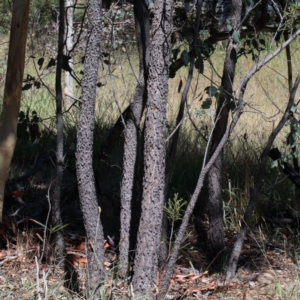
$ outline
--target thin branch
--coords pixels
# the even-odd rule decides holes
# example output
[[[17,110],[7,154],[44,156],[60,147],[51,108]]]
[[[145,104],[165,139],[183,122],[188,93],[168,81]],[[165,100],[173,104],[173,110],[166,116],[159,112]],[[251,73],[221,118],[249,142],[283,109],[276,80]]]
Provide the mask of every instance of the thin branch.
[[[251,11],[253,11],[257,6],[261,4],[261,0],[259,1],[247,11],[247,12],[240,24],[241,25],[245,22]]]

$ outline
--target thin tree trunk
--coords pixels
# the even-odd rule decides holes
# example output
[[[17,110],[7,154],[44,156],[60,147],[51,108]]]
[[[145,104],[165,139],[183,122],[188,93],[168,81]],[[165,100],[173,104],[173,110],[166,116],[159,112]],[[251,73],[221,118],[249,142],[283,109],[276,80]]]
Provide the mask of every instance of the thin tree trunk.
[[[152,22],[150,38],[151,39],[150,50],[148,89],[148,96],[145,133],[143,193],[141,218],[138,235],[137,248],[134,264],[134,273],[132,281],[133,288],[136,296],[140,296],[148,294],[147,299],[152,299],[151,292],[156,283],[158,266],[158,256],[161,233],[161,229],[164,198],[165,170],[165,142],[166,108],[168,93],[169,61],[171,46],[173,0],[157,0],[155,3],[154,14]]]
[[[197,3],[197,9],[195,21],[194,32],[191,54],[190,55],[190,64],[188,72],[188,77],[183,91],[181,96],[181,100],[174,128],[178,128],[177,129],[172,138],[169,152],[166,159],[165,183],[164,198],[166,203],[168,195],[168,191],[170,180],[173,170],[176,155],[180,132],[180,123],[184,115],[184,108],[187,101],[188,94],[191,84],[193,78],[194,64],[195,59],[196,55],[196,50],[198,37],[200,24],[200,19],[202,7],[202,1],[200,0]],[[167,258],[168,254],[167,239],[168,234],[167,233],[167,216],[165,212],[163,213],[162,234],[162,240],[160,246],[160,251],[159,264],[160,266],[164,263]]]
[[[2,111],[0,118],[0,201],[0,223],[3,219],[3,213],[4,191],[5,185],[8,175],[10,166],[16,143],[16,135],[22,89],[25,58],[28,23],[29,9],[30,0],[15,0],[13,6],[12,18],[10,36],[8,59]]]
[[[121,225],[120,246],[119,244],[120,253],[119,257],[120,263],[119,269],[121,277],[126,277],[128,269],[129,250],[130,238],[131,207],[133,192],[136,164],[138,145],[138,139],[141,117],[146,103],[147,95],[146,85],[148,74],[148,70],[150,34],[150,22],[148,9],[146,0],[136,0],[134,5],[136,33],[139,55],[139,80],[135,91],[134,100],[130,106],[131,110],[128,119],[126,123],[124,149],[123,168],[123,174],[121,188]]]
[[[73,48],[73,38],[74,32],[73,25],[74,1],[72,0],[66,0],[66,38],[65,51],[65,55],[68,56],[70,55],[70,52]],[[74,97],[74,80],[69,71],[65,71],[65,86],[64,93],[71,96],[72,97]],[[73,58],[71,57],[68,61],[69,65],[73,71]],[[72,101],[68,101],[66,104],[68,106],[72,104]],[[65,101],[70,98],[66,97]]]
[[[53,227],[62,225],[61,212],[60,207],[61,189],[64,167],[63,144],[63,126],[62,103],[62,86],[61,82],[62,78],[62,68],[64,40],[64,0],[60,0],[60,16],[61,16],[59,25],[58,46],[57,66],[56,71],[56,124],[57,128],[56,147],[56,176],[52,195],[51,199],[52,215],[52,223]],[[56,232],[56,247],[58,259],[62,261],[64,254],[64,243],[63,232],[60,230]],[[61,267],[64,269],[64,262]]]
[[[210,244],[210,258],[213,262],[213,267],[219,270],[224,266],[225,254],[224,232],[223,215],[222,183],[223,163],[223,150],[214,163],[208,174],[208,181],[209,193],[208,208],[209,222],[208,237]],[[230,109],[230,101],[232,96],[235,68],[237,60],[237,52],[238,44],[234,42],[232,37],[230,37],[226,50],[221,86],[222,91],[218,101],[215,123],[216,121],[215,129],[212,137],[210,153],[214,153],[216,148],[220,142],[225,132],[227,127]],[[235,31],[239,31],[240,21],[241,21],[242,3],[240,0],[232,0],[232,26]]]
[[[88,6],[88,27],[87,44],[85,53],[84,74],[82,81],[82,102],[80,103],[79,120],[77,134],[77,144],[76,163],[80,201],[86,233],[87,259],[88,270],[87,287],[90,298],[99,299],[99,290],[101,282],[104,280],[104,243],[103,228],[100,219],[100,215],[101,209],[98,205],[98,200],[96,194],[95,182],[92,163],[93,151],[93,139],[95,106],[96,88],[100,55],[101,37],[102,28],[101,27],[101,10],[102,0],[90,0]]]
[[[293,81],[292,62],[292,58],[291,53],[290,46],[289,44],[286,48],[287,69],[288,73],[288,79],[289,93],[291,93],[293,85]],[[298,174],[300,170],[299,166],[298,157],[294,157],[297,152],[297,147],[293,145],[292,149],[293,155],[294,153],[293,159],[293,163],[294,169]],[[295,201],[297,205],[298,209],[300,206],[300,190],[296,185],[295,188]],[[289,37],[289,35],[287,31],[283,31],[285,32],[283,33],[285,41],[287,41]],[[296,131],[294,127],[291,124],[290,129],[290,131]]]
[[[238,260],[241,252],[250,219],[260,191],[265,174],[268,154],[276,137],[286,122],[289,116],[292,107],[294,103],[295,94],[300,83],[300,74],[299,72],[295,83],[289,98],[289,101],[284,114],[282,118],[276,127],[272,132],[269,137],[268,141],[261,156],[261,161],[258,172],[253,189],[251,190],[249,203],[245,211],[241,226],[240,231],[238,235],[231,254],[226,275],[226,281],[231,280],[234,276],[236,272]]]

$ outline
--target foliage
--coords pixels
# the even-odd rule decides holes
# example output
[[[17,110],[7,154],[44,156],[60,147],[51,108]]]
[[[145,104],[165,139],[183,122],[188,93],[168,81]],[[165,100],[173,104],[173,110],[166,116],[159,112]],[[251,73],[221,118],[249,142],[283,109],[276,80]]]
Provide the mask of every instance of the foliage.
[[[19,119],[17,129],[17,137],[26,143],[31,139],[31,142],[34,142],[39,139],[41,135],[39,127],[39,122],[40,120],[36,112],[37,111],[32,111],[31,116],[30,114],[30,110],[28,109],[26,113],[22,111],[20,111],[19,115]]]
[[[177,193],[175,193],[173,199],[169,198],[169,199],[167,203],[164,208],[164,209],[167,214],[168,218],[173,225],[174,227],[174,223],[179,220],[181,220],[184,211],[184,207],[185,207],[187,202],[182,199],[184,198],[179,198],[179,194]]]

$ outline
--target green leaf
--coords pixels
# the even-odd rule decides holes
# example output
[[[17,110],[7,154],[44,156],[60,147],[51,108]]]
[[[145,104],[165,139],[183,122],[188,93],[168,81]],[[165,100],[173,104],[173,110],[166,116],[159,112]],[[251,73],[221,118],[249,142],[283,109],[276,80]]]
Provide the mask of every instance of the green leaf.
[[[180,93],[183,83],[182,80],[180,80],[178,88],[178,93]]]
[[[173,70],[170,70],[169,73],[169,78],[175,78],[176,74],[177,73]]]
[[[26,79],[23,80],[23,82],[29,82],[33,80],[34,80],[36,79],[29,74],[27,74]]]
[[[29,90],[32,86],[32,84],[26,84],[22,87],[22,91]]]
[[[233,28],[232,26],[228,24],[227,26],[226,26],[228,31],[231,32]]]
[[[178,47],[177,49],[173,49],[172,52],[174,61],[175,59],[176,61],[179,53],[180,53],[180,49]]]
[[[25,115],[24,111],[20,111],[19,116],[19,122],[21,122],[25,119]]]
[[[293,105],[290,110],[290,111],[294,113],[294,111],[295,113],[297,109],[297,105],[293,104]]]
[[[295,133],[291,132],[290,132],[287,138],[287,145],[291,147],[294,147],[296,142],[296,137]]]
[[[235,101],[231,100],[233,101],[230,101],[230,108],[232,111],[236,109],[237,106],[236,105]]]
[[[240,42],[239,35],[239,31],[238,30],[234,30],[232,37],[234,42],[234,43],[238,44]]]
[[[216,87],[212,86],[209,86],[205,88],[205,92],[211,97],[215,96],[217,94],[218,90]]]
[[[195,67],[201,75],[202,73],[203,75],[204,69],[203,59],[200,57],[196,59],[195,63]]]
[[[257,51],[259,46],[257,40],[255,39],[253,39],[252,42],[253,47],[254,47]]]
[[[265,46],[266,43],[264,39],[259,39],[259,42],[260,44]]]
[[[35,81],[34,84],[34,85],[38,90],[41,86],[41,83],[39,81]]]
[[[46,69],[48,69],[56,65],[56,63],[54,59],[52,58],[51,58],[46,67]]]
[[[39,225],[45,229],[47,229],[47,227],[42,223],[38,221],[33,219],[28,219],[31,221]]]
[[[298,157],[299,153],[297,148],[296,148],[294,153],[293,151],[293,156],[296,160]]]
[[[207,98],[202,104],[202,109],[209,109],[210,108],[212,103],[212,99],[211,98]]]
[[[284,126],[290,126],[292,122],[290,121],[292,120],[287,120]]]
[[[184,50],[181,55],[181,58],[180,58],[184,65],[187,66],[190,60],[190,58],[189,53],[185,50]]]
[[[60,231],[68,226],[69,226],[69,224],[66,224],[62,225],[57,225],[51,228],[50,231],[52,233],[54,233]]]
[[[63,55],[62,64],[62,68],[63,70],[68,72],[72,72],[72,69],[69,64],[69,60],[72,58],[69,56]]]
[[[39,58],[37,64],[38,62],[39,68],[40,71],[44,62],[44,57],[40,57],[42,58]]]
[[[278,167],[278,160],[274,160],[273,162],[272,160],[271,167],[272,168]]]

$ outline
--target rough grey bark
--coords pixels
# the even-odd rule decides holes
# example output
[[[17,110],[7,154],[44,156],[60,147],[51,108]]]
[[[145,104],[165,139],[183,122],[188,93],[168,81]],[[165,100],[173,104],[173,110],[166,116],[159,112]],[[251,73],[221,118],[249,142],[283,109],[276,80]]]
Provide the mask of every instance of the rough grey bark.
[[[161,229],[164,198],[165,170],[165,142],[166,108],[168,92],[169,63],[171,44],[173,0],[156,0],[150,35],[151,42],[150,47],[149,76],[148,81],[148,95],[145,130],[144,155],[144,171],[143,186],[142,209],[137,241],[137,249],[134,264],[134,273],[132,281],[133,288],[136,296],[148,294],[147,299],[152,299],[151,292],[156,283],[158,266],[158,256],[161,233]]]
[[[60,207],[61,189],[64,166],[63,143],[63,125],[62,102],[63,97],[62,94],[62,66],[63,58],[64,36],[64,0],[60,0],[60,15],[61,17],[59,25],[58,44],[58,51],[56,73],[56,83],[55,81],[56,89],[56,126],[57,130],[56,145],[56,175],[51,199],[52,215],[52,226],[62,226],[61,212]],[[57,254],[59,260],[63,259],[64,253],[64,239],[62,230],[56,231],[56,238],[55,238]]]
[[[231,280],[234,276],[236,272],[238,260],[241,252],[250,219],[260,191],[264,177],[266,169],[268,154],[276,137],[286,122],[289,116],[291,109],[293,105],[296,92],[300,83],[300,72],[299,72],[292,90],[289,99],[285,112],[279,123],[270,135],[267,143],[261,156],[261,161],[259,167],[258,174],[255,181],[253,189],[251,190],[249,202],[245,211],[241,226],[240,231],[238,235],[231,254],[228,267],[226,274],[226,281]]]
[[[84,71],[84,75],[82,79],[82,93],[79,114],[79,118],[77,134],[76,168],[77,172],[80,203],[82,211],[86,233],[87,257],[88,275],[87,281],[88,298],[99,299],[99,287],[105,276],[103,264],[104,260],[104,241],[103,230],[100,218],[101,208],[98,207],[98,202],[96,194],[95,182],[92,163],[93,153],[93,138],[96,88],[100,55],[101,37],[101,10],[102,0],[90,0],[88,6],[87,12],[88,20],[88,27],[87,44],[85,54]]]
[[[205,157],[203,164],[202,169],[199,175],[198,181],[196,187],[187,207],[183,217],[181,225],[174,243],[172,252],[166,264],[161,272],[160,279],[160,284],[158,288],[159,292],[158,299],[164,299],[169,287],[170,280],[172,276],[174,267],[176,262],[181,244],[184,238],[187,227],[188,226],[190,217],[194,209],[196,203],[198,199],[203,186],[204,180],[207,173],[222,150],[228,139],[230,134],[234,128],[243,112],[243,104],[244,103],[240,102],[236,110],[231,123],[227,128],[220,142],[215,151],[207,163]]]
[[[138,145],[138,139],[141,117],[143,113],[147,97],[147,93],[146,86],[148,74],[149,51],[150,35],[150,22],[148,9],[146,0],[135,0],[135,4],[134,8],[135,18],[136,33],[139,56],[139,77],[135,92],[133,103],[130,106],[130,111],[126,123],[124,147],[123,166],[123,172],[121,188],[121,229],[119,249],[120,249],[119,260],[120,261],[119,270],[121,276],[126,277],[128,269],[129,250],[130,238],[131,207],[133,192],[136,164]]]
[[[197,10],[196,14],[192,47],[190,54],[190,63],[189,67],[187,80],[183,91],[181,96],[181,100],[174,128],[178,128],[173,135],[169,151],[166,160],[165,183],[164,195],[165,201],[167,201],[168,191],[171,175],[172,174],[175,160],[180,132],[180,123],[184,115],[184,109],[187,99],[188,94],[191,84],[193,76],[194,69],[194,65],[196,54],[196,50],[198,37],[200,24],[200,19],[202,6],[202,2],[203,1],[199,0],[196,6]],[[162,234],[162,240],[160,245],[160,249],[159,264],[160,266],[164,263],[167,258],[168,254],[167,240],[167,216],[165,212],[163,213]],[[197,54],[200,56],[200,53]]]
[[[213,263],[213,267],[219,270],[224,266],[225,252],[223,213],[222,184],[223,160],[223,152],[221,152],[214,163],[208,174],[208,185],[209,189],[208,210],[209,222],[208,237],[211,249],[210,250],[211,259]],[[235,68],[237,60],[237,54],[238,44],[234,42],[232,37],[230,37],[227,45],[222,78],[221,87],[222,91],[218,103],[215,121],[216,123],[212,137],[210,153],[214,153],[216,148],[220,142],[225,132],[227,127],[230,109],[230,102],[232,96]],[[242,0],[232,0],[232,26],[234,30],[239,31],[241,19],[242,5]]]
[[[73,47],[73,37],[74,33],[73,24],[74,1],[72,0],[66,0],[66,23],[66,35],[65,40],[66,38],[65,49],[65,55],[68,57]],[[71,96],[72,98],[74,95],[74,80],[69,71],[65,71],[65,86],[64,93]],[[72,57],[71,57],[68,62],[71,68],[72,70],[73,68],[73,61]],[[72,101],[69,100],[66,102],[67,106],[72,105]],[[66,98],[65,101],[68,99],[70,98]]]

